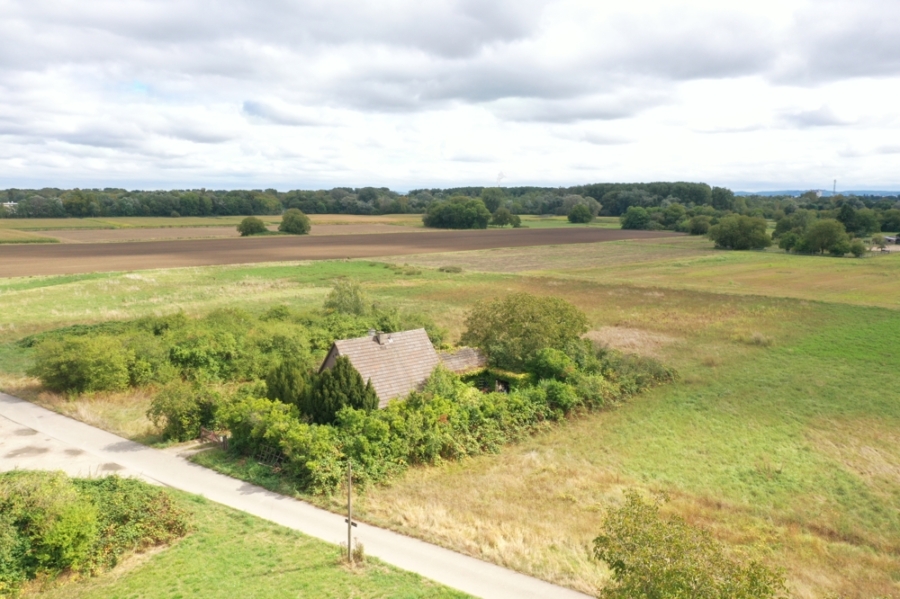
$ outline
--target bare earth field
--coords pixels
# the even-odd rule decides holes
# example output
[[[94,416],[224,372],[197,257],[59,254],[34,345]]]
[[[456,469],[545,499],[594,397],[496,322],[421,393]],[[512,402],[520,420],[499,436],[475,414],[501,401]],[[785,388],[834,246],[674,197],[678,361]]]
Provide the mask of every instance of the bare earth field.
[[[226,239],[153,241],[141,243],[106,243],[11,245],[0,247],[0,277],[8,277],[81,273],[283,261],[357,258],[513,247],[574,244],[677,236],[670,232],[634,231],[595,228],[439,231],[418,234],[394,233],[367,235],[280,236]]]
[[[133,228],[107,229],[66,229],[41,231],[40,235],[54,238],[62,242],[69,243],[135,242],[140,241],[173,240],[215,238],[240,238],[236,226],[198,226],[196,227]],[[428,231],[429,229],[393,225],[381,223],[361,223],[357,224],[314,224],[309,234],[314,236],[333,235],[353,235]],[[269,231],[277,231],[277,226],[269,225]]]

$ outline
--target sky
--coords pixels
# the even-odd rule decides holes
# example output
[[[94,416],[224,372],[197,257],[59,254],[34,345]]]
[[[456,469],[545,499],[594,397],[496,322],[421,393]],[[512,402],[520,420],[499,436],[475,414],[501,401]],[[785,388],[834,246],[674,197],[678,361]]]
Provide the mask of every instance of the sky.
[[[853,189],[900,189],[900,3],[896,0],[679,0],[579,1],[521,0],[0,0],[0,187],[248,188],[307,189],[373,185],[399,190],[470,185],[572,185],[585,183],[672,180],[701,181],[738,190],[795,189]]]

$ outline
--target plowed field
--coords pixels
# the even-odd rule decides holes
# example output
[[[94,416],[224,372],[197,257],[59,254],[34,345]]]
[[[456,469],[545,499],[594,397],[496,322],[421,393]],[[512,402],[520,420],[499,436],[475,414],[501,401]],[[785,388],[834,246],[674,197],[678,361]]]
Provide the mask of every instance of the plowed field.
[[[669,232],[619,230],[592,228],[546,229],[439,231],[416,233],[387,233],[372,235],[282,236],[227,239],[151,241],[138,243],[102,243],[19,245],[0,246],[0,277],[72,274],[91,272],[122,271],[162,268],[283,261],[352,258],[490,249],[495,248],[587,243],[677,235]]]

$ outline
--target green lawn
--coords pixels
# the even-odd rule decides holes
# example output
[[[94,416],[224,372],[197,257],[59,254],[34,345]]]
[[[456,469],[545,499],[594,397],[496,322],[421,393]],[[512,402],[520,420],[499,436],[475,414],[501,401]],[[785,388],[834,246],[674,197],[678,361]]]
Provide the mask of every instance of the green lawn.
[[[297,598],[460,598],[469,596],[369,558],[364,566],[350,568],[343,564],[339,548],[257,518],[196,497],[173,491],[194,514],[196,530],[187,537],[164,550],[132,558],[112,571],[95,578],[68,584],[40,593],[41,598],[52,599],[156,599],[238,597],[244,599]]]

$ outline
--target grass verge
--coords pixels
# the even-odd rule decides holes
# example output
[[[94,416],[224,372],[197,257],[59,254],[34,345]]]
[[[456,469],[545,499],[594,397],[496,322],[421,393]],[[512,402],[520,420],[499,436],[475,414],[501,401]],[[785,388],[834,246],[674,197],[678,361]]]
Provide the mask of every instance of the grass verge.
[[[112,571],[92,579],[45,590],[39,596],[45,599],[169,599],[184,597],[199,599],[233,597],[266,599],[276,597],[356,598],[463,599],[466,595],[369,558],[366,565],[350,568],[343,564],[339,548],[243,513],[207,501],[199,497],[171,491],[193,514],[195,532],[167,549],[134,556]]]

